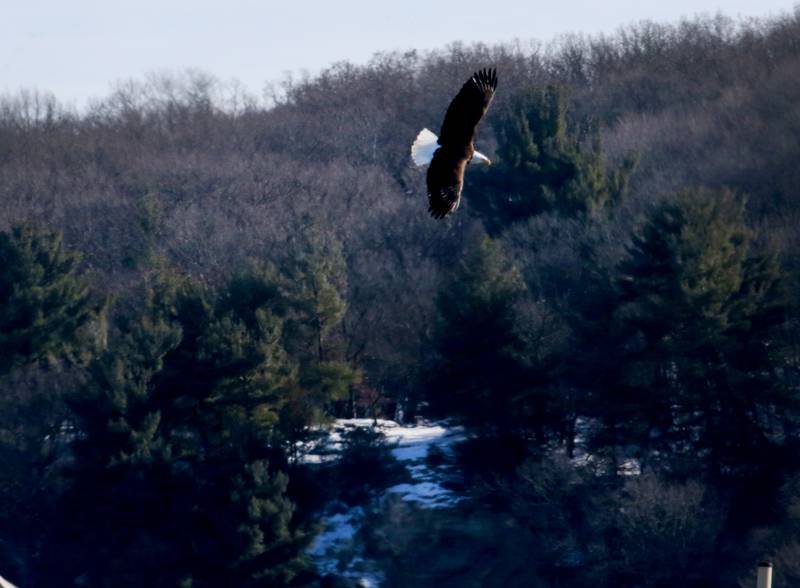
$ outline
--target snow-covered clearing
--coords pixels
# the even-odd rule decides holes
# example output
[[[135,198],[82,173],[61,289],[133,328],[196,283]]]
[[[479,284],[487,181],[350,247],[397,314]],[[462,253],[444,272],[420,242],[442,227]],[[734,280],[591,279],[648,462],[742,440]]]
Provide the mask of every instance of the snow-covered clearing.
[[[392,508],[402,504],[412,509],[447,509],[456,506],[463,498],[449,489],[446,482],[453,476],[451,462],[453,445],[466,438],[463,428],[449,425],[444,422],[421,422],[414,425],[404,426],[390,420],[356,419],[340,419],[326,429],[318,431],[320,438],[301,447],[302,460],[307,463],[323,463],[336,460],[341,450],[343,435],[349,429],[375,427],[383,433],[395,458],[405,466],[409,480],[388,487],[363,506],[350,507],[342,503],[330,503],[323,517],[323,530],[316,538],[308,552],[322,574],[333,574],[354,580],[357,586],[365,588],[377,588],[385,583],[385,577],[377,562],[365,557],[363,528]],[[581,417],[576,424],[575,452],[571,461],[576,467],[591,467],[597,458],[588,450],[587,443],[598,423]],[[635,458],[623,458],[619,464],[619,475],[637,475],[641,472],[639,462]],[[428,459],[431,450],[436,451],[438,459]]]
[[[335,422],[326,438],[305,448],[304,462],[319,463],[334,459],[341,446],[342,433],[353,427],[376,427],[384,434],[395,458],[406,466],[411,481],[390,487],[364,507],[359,506],[347,509],[345,505],[333,504],[323,522],[323,530],[316,538],[309,551],[321,574],[336,574],[357,580],[360,587],[369,588],[380,586],[385,579],[376,565],[362,557],[358,541],[358,531],[367,519],[370,511],[379,510],[386,501],[397,498],[425,509],[450,508],[461,499],[443,485],[449,473],[447,465],[431,465],[425,458],[433,447],[445,455],[449,454],[454,443],[465,438],[461,427],[449,427],[444,423],[420,423],[406,427],[390,420],[356,419],[340,419]]]

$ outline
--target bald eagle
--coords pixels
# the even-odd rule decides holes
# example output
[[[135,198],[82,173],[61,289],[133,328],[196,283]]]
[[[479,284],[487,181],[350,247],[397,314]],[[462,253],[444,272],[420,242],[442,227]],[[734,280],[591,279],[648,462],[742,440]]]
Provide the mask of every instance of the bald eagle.
[[[473,74],[462,87],[447,109],[441,129],[439,137],[426,128],[419,133],[411,148],[412,159],[418,168],[430,164],[427,173],[427,187],[429,202],[429,211],[434,218],[443,218],[458,208],[463,184],[465,166],[474,161],[490,165],[491,161],[486,156],[475,150],[473,142],[476,126],[486,112],[493,97],[497,84],[496,70],[484,69]]]

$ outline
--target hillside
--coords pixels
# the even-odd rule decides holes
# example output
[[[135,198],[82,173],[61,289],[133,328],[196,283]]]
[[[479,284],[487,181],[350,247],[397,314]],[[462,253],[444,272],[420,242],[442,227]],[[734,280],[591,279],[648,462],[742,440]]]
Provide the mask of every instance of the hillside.
[[[20,586],[139,586],[349,586],[367,572],[386,586],[732,586],[747,582],[759,558],[774,559],[778,586],[800,579],[797,531],[800,494],[800,262],[800,10],[771,20],[740,22],[721,16],[663,25],[643,22],[604,37],[565,36],[551,45],[451,46],[437,51],[376,54],[368,64],[337,63],[319,75],[270,86],[261,98],[196,71],[131,80],[78,113],[48,95],[23,90],[0,98],[0,461],[0,573]],[[421,128],[436,130],[452,96],[474,69],[497,67],[498,93],[477,133],[477,147],[496,163],[467,173],[462,208],[441,223],[427,216],[424,171],[411,166],[408,148]],[[345,452],[324,454],[324,430],[334,422],[361,425],[327,440]],[[336,560],[341,537],[355,550]]]

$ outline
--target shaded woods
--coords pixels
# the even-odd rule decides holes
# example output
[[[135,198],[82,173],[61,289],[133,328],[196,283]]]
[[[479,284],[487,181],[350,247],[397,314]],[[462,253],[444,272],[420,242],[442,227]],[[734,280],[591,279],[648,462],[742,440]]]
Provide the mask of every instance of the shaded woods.
[[[275,86],[265,101],[197,72],[128,82],[78,114],[47,95],[27,91],[0,97],[0,573],[23,586],[310,586],[347,580],[320,579],[305,554],[334,474],[302,464],[298,450],[331,417],[449,418],[469,431],[455,458],[464,511],[447,521],[421,517],[385,561],[391,586],[737,586],[761,556],[775,559],[777,586],[799,580],[800,425],[798,307],[800,284],[800,13],[768,21],[737,23],[721,17],[664,25],[643,23],[601,38],[566,37],[551,46],[460,46],[432,53],[381,54],[363,67],[341,62],[318,76]],[[423,172],[410,167],[409,146],[421,127],[435,128],[454,92],[474,69],[489,65],[499,72],[498,95],[478,132],[477,147],[496,162],[490,169],[467,170],[462,208],[443,223],[427,217]],[[466,560],[454,572],[451,536]]]

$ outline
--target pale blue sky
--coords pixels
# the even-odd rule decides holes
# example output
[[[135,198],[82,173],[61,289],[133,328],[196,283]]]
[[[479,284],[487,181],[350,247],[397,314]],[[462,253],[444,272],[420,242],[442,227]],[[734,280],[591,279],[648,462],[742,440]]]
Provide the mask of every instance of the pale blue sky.
[[[691,15],[723,13],[735,17],[767,16],[792,11],[798,0],[451,0],[397,0],[389,3],[376,0],[340,0],[331,2],[251,0],[19,0],[4,2],[0,24],[0,93],[13,92],[22,87],[52,92],[68,103],[83,105],[88,97],[105,96],[115,81],[144,76],[148,72],[197,68],[227,80],[237,78],[251,91],[259,94],[267,81],[280,81],[287,72],[316,72],[335,61],[346,59],[362,64],[376,51],[440,48],[453,41],[492,43],[535,39],[547,41],[563,33],[615,32],[620,26],[645,19],[667,22]]]

